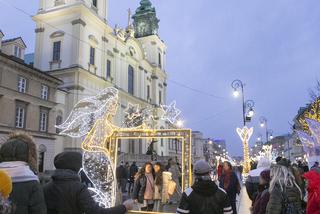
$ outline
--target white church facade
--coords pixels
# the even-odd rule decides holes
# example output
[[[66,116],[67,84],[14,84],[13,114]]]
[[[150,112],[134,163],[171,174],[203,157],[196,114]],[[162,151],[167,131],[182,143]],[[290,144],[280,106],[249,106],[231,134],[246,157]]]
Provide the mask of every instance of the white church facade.
[[[114,28],[110,27],[107,20],[108,8],[108,0],[40,0],[40,7],[38,12],[33,18],[36,24],[36,43],[34,57],[34,67],[64,81],[57,95],[57,106],[56,110],[58,124],[67,117],[73,107],[79,100],[91,95],[95,95],[99,91],[110,86],[116,87],[119,91],[119,109],[114,121],[120,127],[125,116],[124,112],[129,103],[138,104],[142,107],[149,106],[156,109],[166,102],[167,88],[165,67],[166,63],[166,46],[157,33],[159,21],[156,17],[156,13],[149,0],[142,0],[139,7],[133,17],[133,23],[129,19],[127,29]],[[134,154],[145,154],[149,143],[144,141],[138,142],[131,141],[120,143],[120,152]],[[80,149],[82,139],[72,139],[68,137],[63,137],[64,150]],[[167,143],[157,143],[155,149],[160,157],[169,155]],[[168,125],[160,121],[155,128],[164,128]]]

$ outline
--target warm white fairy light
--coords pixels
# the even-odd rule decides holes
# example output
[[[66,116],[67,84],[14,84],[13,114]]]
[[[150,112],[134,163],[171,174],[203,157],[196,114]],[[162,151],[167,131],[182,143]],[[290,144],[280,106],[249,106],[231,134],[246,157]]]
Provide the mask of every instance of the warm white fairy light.
[[[115,171],[115,160],[111,161],[111,152],[105,146],[105,139],[107,139],[115,132],[123,129],[127,130],[133,128],[153,127],[155,119],[154,109],[149,107],[139,109],[139,105],[128,104],[126,111],[126,115],[124,123],[126,128],[117,127],[111,123],[111,119],[116,113],[118,105],[118,90],[111,87],[103,90],[95,96],[89,97],[79,101],[71,112],[66,121],[62,124],[56,127],[62,130],[60,134],[69,136],[75,138],[86,136],[82,144],[83,151],[83,170],[94,186],[90,190],[94,193],[93,198],[103,207],[110,207],[115,205],[116,186]],[[167,106],[161,106],[164,114],[161,118],[174,124],[181,111],[175,108],[176,103],[174,102]]]
[[[117,107],[118,94],[118,90],[114,88],[110,87],[103,90],[95,96],[92,96],[81,100],[76,104],[68,117],[64,123],[55,127],[63,131],[60,132],[61,135],[65,135],[76,138],[84,136],[91,130],[92,126],[96,120],[100,118],[108,112],[110,114],[115,114]]]
[[[114,172],[110,158],[106,154],[102,152],[83,152],[83,170],[85,174],[86,174],[94,186],[89,189],[94,193],[93,197],[98,204],[102,207],[106,207],[107,208],[113,205],[115,201],[114,196],[116,188],[115,183],[115,177]]]
[[[176,108],[176,101],[174,101],[169,105],[161,105],[161,107],[164,113],[162,116],[162,119],[165,120],[169,121],[171,124],[175,124],[176,121],[181,112],[180,110]]]

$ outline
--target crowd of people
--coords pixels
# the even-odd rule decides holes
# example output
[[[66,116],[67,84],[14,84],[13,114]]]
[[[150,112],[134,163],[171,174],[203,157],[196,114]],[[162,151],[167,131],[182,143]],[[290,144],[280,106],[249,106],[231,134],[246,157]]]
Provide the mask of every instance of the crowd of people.
[[[162,212],[165,204],[176,204],[178,214],[233,214],[237,214],[237,197],[240,193],[243,184],[252,203],[248,213],[257,214],[320,214],[320,169],[318,161],[309,170],[306,164],[300,162],[292,164],[289,160],[280,157],[276,159],[276,163],[272,164],[269,159],[261,158],[257,164],[252,164],[252,169],[243,183],[242,178],[242,167],[233,167],[229,161],[219,163],[217,167],[212,167],[204,160],[197,161],[193,166],[194,182],[192,186],[181,192],[181,183],[182,175],[179,163],[170,159],[167,165],[159,162],[148,162],[139,168],[135,161],[130,165],[121,161],[116,170],[116,176],[119,191],[126,194],[128,199],[116,207],[108,208],[102,208],[94,200],[88,187],[90,182],[81,180],[82,154],[77,152],[64,152],[57,155],[54,159],[55,170],[50,181],[44,185],[40,184],[37,169],[37,153],[36,146],[32,138],[26,134],[14,133],[9,138],[0,148],[0,214],[72,214],[89,213],[123,214],[137,205],[140,210]]]

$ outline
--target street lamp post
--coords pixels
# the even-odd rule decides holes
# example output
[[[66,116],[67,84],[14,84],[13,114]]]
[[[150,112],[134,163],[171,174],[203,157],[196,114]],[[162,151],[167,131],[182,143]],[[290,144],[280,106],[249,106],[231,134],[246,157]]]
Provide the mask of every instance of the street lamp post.
[[[243,129],[237,128],[237,132],[243,143],[244,163],[244,173],[248,173],[250,169],[250,165],[249,144],[249,140],[253,133],[253,128],[247,128],[246,123],[251,121],[251,119],[254,115],[254,101],[250,100],[245,100],[244,91],[244,85],[242,81],[240,80],[234,80],[231,85],[234,90],[233,95],[236,97],[238,97],[241,91],[242,101],[242,107],[243,125]]]
[[[260,120],[260,126],[261,128],[265,128],[266,132],[266,144],[270,141],[268,140],[272,140],[273,136],[273,131],[270,129],[268,129],[268,121],[265,117],[261,116],[259,120]]]

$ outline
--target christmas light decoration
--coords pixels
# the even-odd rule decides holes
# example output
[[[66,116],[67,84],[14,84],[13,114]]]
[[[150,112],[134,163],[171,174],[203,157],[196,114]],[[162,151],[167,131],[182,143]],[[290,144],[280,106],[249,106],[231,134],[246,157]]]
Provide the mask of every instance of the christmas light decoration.
[[[242,128],[237,128],[237,132],[239,136],[243,143],[244,162],[244,164],[243,162],[244,173],[248,173],[250,170],[250,164],[249,147],[249,141],[253,133],[253,127],[251,128],[249,128],[245,126],[241,129]]]
[[[117,165],[118,145],[119,140],[138,139],[145,139],[149,140],[156,139],[179,139],[182,143],[182,165],[182,188],[184,189],[192,184],[191,156],[192,152],[191,133],[191,129],[153,129],[154,125],[149,122],[154,123],[157,117],[154,108],[147,108],[139,109],[139,105],[128,104],[126,111],[125,122],[126,128],[116,126],[112,124],[112,118],[116,113],[118,105],[118,90],[114,88],[106,88],[95,96],[89,97],[79,101],[74,108],[65,122],[56,127],[63,130],[60,134],[69,136],[74,138],[86,136],[82,143],[83,155],[83,171],[94,185],[91,190],[94,194],[94,198],[102,207],[110,207],[115,205],[116,201],[117,186],[115,176],[115,169]],[[163,119],[174,122],[181,111],[175,108],[175,102],[167,106],[161,106],[164,111]]]
[[[306,118],[306,121],[309,127],[309,129],[312,135],[316,140],[315,143],[319,144],[320,146],[320,122],[319,122],[315,120]]]
[[[84,173],[88,176],[91,183],[93,183],[94,187],[89,189],[94,193],[93,197],[96,202],[102,207],[106,207],[107,208],[111,206],[111,205],[115,203],[114,193],[115,187],[115,181],[113,169],[111,160],[105,153],[101,152],[83,152],[83,169]]]
[[[92,96],[81,100],[76,104],[68,117],[65,122],[60,125],[57,125],[56,128],[63,130],[58,134],[70,136],[75,138],[85,136],[91,129],[95,121],[97,120],[107,113],[113,115],[116,113],[117,107],[118,94],[118,90],[110,87],[103,90],[95,96]]]
[[[178,116],[179,116],[181,112],[180,110],[176,108],[176,101],[173,101],[170,105],[166,106],[168,105],[161,105],[161,109],[163,110],[164,114],[162,115],[162,119],[165,120],[169,121],[171,124],[175,124],[176,121]]]

